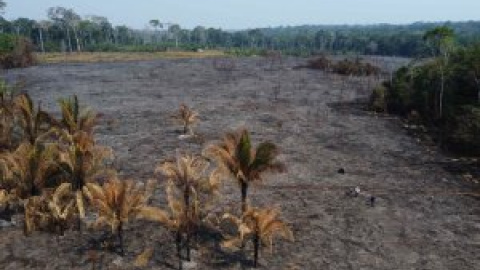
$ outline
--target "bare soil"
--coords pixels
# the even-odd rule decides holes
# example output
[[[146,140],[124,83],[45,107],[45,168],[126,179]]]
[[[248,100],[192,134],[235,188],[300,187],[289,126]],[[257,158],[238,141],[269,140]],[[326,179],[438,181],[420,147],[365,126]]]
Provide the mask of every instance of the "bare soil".
[[[98,129],[98,142],[112,147],[116,154],[115,165],[123,176],[142,181],[152,177],[155,165],[162,159],[173,156],[178,148],[195,152],[201,150],[207,142],[219,139],[224,131],[246,125],[252,132],[254,141],[272,140],[282,148],[281,158],[288,166],[288,173],[268,176],[265,182],[253,187],[250,194],[252,204],[258,206],[278,206],[294,231],[295,242],[276,241],[273,255],[266,251],[261,254],[260,269],[420,269],[443,270],[480,269],[480,203],[476,197],[458,194],[472,191],[473,186],[462,180],[463,169],[454,170],[456,162],[407,134],[398,118],[365,112],[361,103],[378,80],[374,78],[343,77],[304,69],[291,69],[305,60],[291,58],[272,65],[261,58],[235,59],[234,71],[216,70],[211,59],[162,60],[146,62],[83,64],[61,64],[9,71],[8,78],[23,76],[26,80],[26,90],[49,111],[58,112],[56,100],[76,93],[81,101],[102,114],[103,123]],[[177,264],[173,236],[159,225],[134,220],[126,230],[126,256],[121,258],[116,253],[102,250],[101,243],[105,232],[69,231],[61,238],[40,232],[28,237],[23,237],[21,216],[16,216],[16,226],[0,228],[0,269],[92,269],[91,250],[95,250],[98,257],[96,269],[133,269],[134,258],[146,247],[155,246],[154,255],[147,269],[174,269]],[[247,245],[245,254],[214,251],[212,239],[200,237],[207,242],[194,246],[192,262],[185,265],[185,269],[242,269],[251,267],[251,246]],[[201,122],[195,129],[201,138],[196,140],[178,140],[181,127],[172,122],[171,116],[182,101],[201,113]],[[219,204],[226,209],[239,209],[240,193],[234,181],[225,181]],[[164,205],[164,192],[160,187],[152,204]],[[345,191],[359,186],[362,193],[357,197],[347,196]],[[368,205],[371,194],[376,197],[375,207]],[[345,174],[337,173],[343,167]]]

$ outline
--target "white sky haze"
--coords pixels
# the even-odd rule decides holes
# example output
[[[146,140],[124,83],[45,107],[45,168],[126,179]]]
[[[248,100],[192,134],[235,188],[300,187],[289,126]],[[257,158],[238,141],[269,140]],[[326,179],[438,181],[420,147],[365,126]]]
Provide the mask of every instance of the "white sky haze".
[[[46,9],[53,6],[61,6],[74,9],[79,15],[99,15],[107,17],[115,25],[123,24],[135,28],[144,28],[150,19],[158,19],[163,22],[172,22],[180,24],[184,28],[192,28],[198,25],[227,29],[239,29],[261,27],[312,24],[362,24],[385,23],[410,23],[418,21],[457,21],[480,20],[480,0],[328,0],[296,0],[292,1],[282,0],[139,0],[135,1],[115,0],[6,0],[7,6],[4,16],[8,19],[23,17],[35,19],[46,19]]]

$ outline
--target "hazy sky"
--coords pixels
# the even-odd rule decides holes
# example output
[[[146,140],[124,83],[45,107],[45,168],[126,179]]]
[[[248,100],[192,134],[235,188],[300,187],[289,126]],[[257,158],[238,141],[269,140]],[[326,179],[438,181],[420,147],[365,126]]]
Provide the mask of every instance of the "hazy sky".
[[[192,28],[198,25],[210,27],[220,27],[224,29],[237,29],[272,26],[311,24],[359,24],[382,23],[408,23],[418,21],[453,21],[480,20],[480,0],[294,0],[290,1],[286,0],[138,0],[134,1],[118,0],[6,0],[7,8],[4,16],[9,19],[20,17],[27,17],[37,19],[46,18],[46,11],[48,7],[57,6],[72,8],[81,15],[100,15],[108,17],[114,25],[123,24],[136,28],[144,28],[150,19],[156,18],[164,22],[175,22],[186,28]]]

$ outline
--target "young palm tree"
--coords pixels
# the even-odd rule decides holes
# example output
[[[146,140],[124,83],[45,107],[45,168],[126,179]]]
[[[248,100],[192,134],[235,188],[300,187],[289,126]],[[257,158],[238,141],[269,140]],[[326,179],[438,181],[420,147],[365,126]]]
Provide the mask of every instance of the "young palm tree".
[[[217,192],[219,185],[220,175],[215,171],[208,175],[206,172],[209,166],[209,163],[204,157],[187,154],[183,155],[177,154],[176,161],[167,161],[161,164],[156,168],[156,172],[162,173],[168,181],[168,193],[172,202],[177,201],[174,197],[178,198],[182,198],[180,206],[183,213],[183,220],[189,221],[185,230],[186,238],[187,260],[190,260],[190,244],[191,230],[190,226],[194,226],[194,223],[199,222],[201,218],[199,206],[201,203],[199,198],[203,195],[211,195]]]
[[[198,113],[192,110],[187,105],[183,104],[181,104],[179,109],[175,117],[177,119],[182,123],[183,127],[183,132],[185,135],[188,134],[192,135],[194,134],[192,126],[199,121],[198,117]]]
[[[93,130],[97,123],[97,115],[90,110],[81,111],[80,108],[77,96],[74,94],[73,98],[63,99],[59,99],[59,104],[61,109],[62,117],[61,122],[61,126],[67,130],[71,135],[78,131],[83,131],[89,134],[93,134]]]
[[[270,142],[262,142],[255,149],[252,145],[249,133],[247,129],[241,129],[235,132],[229,132],[223,137],[223,141],[215,145],[211,145],[205,149],[205,155],[217,160],[221,166],[237,180],[241,189],[242,213],[245,213],[247,206],[247,197],[249,184],[254,181],[261,181],[263,173],[270,171],[275,172],[281,172],[285,170],[285,164],[275,160],[279,152],[277,146]]]
[[[109,225],[113,234],[118,236],[122,256],[124,255],[123,230],[124,226],[130,219],[135,218],[140,214],[147,205],[147,203],[152,193],[153,187],[153,182],[149,182],[144,189],[139,184],[131,180],[122,181],[117,178],[112,178],[102,186],[95,183],[87,183],[84,188],[84,192],[87,196],[98,212],[98,217],[95,223],[96,226]]]
[[[257,267],[259,251],[262,246],[268,247],[272,253],[273,251],[273,237],[277,234],[288,240],[292,241],[294,240],[292,232],[285,222],[278,218],[279,214],[279,211],[275,209],[264,209],[250,208],[239,218],[229,214],[224,214],[224,219],[228,219],[232,221],[237,225],[239,236],[226,240],[221,245],[227,248],[232,248],[243,244],[247,240],[251,240],[254,248],[254,267]]]
[[[32,145],[34,145],[39,137],[49,131],[52,125],[56,122],[53,117],[46,112],[42,110],[39,105],[36,111],[32,100],[28,94],[22,94],[15,99],[15,103],[16,107],[19,112],[19,117],[20,125],[23,131],[23,134],[26,140]]]

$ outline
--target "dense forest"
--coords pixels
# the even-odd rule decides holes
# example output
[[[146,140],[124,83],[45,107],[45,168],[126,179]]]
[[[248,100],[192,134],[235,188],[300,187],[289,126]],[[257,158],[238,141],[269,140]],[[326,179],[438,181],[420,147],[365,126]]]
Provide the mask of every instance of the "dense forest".
[[[60,7],[51,7],[46,12],[46,19],[39,21],[27,18],[19,18],[10,21],[0,18],[0,32],[7,34],[29,37],[38,52],[79,51],[158,51],[177,48],[186,50],[207,49],[225,49],[238,54],[257,54],[267,50],[279,50],[292,55],[309,55],[321,53],[381,55],[414,57],[425,54],[427,49],[422,39],[423,33],[429,29],[443,25],[447,26],[456,32],[458,45],[468,46],[480,40],[480,22],[473,21],[465,22],[448,22],[426,23],[420,22],[407,25],[391,25],[387,24],[367,25],[321,25],[317,26],[311,25],[252,29],[233,31],[198,26],[193,29],[184,29],[178,24],[164,22],[158,19],[146,19],[145,23],[149,26],[145,29],[133,29],[124,25],[114,25],[104,16],[81,16],[71,9]]]

